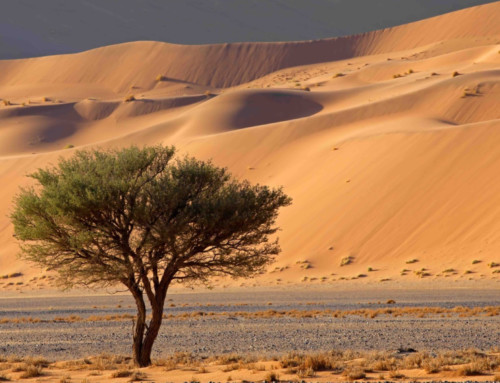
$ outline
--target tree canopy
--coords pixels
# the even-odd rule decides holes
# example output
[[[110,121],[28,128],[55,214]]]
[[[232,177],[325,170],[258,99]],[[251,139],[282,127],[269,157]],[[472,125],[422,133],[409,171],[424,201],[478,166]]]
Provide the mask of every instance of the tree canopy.
[[[275,224],[279,208],[290,204],[292,200],[279,189],[236,180],[226,169],[190,157],[174,158],[174,147],[153,146],[141,148],[133,146],[118,150],[78,150],[73,157],[60,160],[56,166],[38,170],[30,175],[38,184],[21,190],[14,200],[15,207],[11,217],[17,238],[21,241],[21,257],[48,269],[57,271],[59,282],[64,286],[105,286],[123,284],[133,295],[137,305],[138,313],[134,333],[134,361],[141,366],[150,364],[151,349],[160,327],[167,289],[172,282],[208,283],[211,277],[221,275],[248,277],[262,272],[280,250],[278,239],[269,239],[278,229]],[[151,304],[152,317],[147,326],[144,294]]]

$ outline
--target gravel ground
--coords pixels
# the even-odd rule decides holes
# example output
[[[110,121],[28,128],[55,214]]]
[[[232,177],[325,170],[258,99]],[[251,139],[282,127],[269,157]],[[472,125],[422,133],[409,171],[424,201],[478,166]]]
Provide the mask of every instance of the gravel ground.
[[[311,351],[338,349],[371,350],[393,350],[399,347],[409,347],[419,350],[454,350],[472,347],[485,350],[500,346],[500,317],[429,317],[425,318],[403,317],[397,318],[380,316],[374,319],[356,317],[336,318],[329,317],[309,318],[267,318],[249,319],[238,317],[221,317],[165,321],[155,346],[156,357],[178,351],[189,351],[203,355],[227,353],[243,353],[275,355],[294,350]],[[184,294],[172,295],[174,307],[168,309],[168,314],[195,311],[258,311],[270,309],[349,309],[365,307],[385,307],[387,298],[396,299],[396,307],[411,306],[484,306],[500,304],[500,294],[494,290],[464,291],[450,291],[442,292],[360,291],[340,292],[262,292],[250,294],[238,293],[230,294],[224,293]],[[0,354],[41,355],[53,359],[72,359],[105,352],[130,354],[132,322],[97,321],[68,323],[0,323]],[[71,315],[82,316],[133,313],[132,301],[127,296],[97,296],[93,297],[36,298],[30,299],[0,299],[0,319],[30,316],[45,319]],[[210,307],[199,307],[200,303],[214,305]],[[182,303],[188,303],[189,307],[177,307]]]

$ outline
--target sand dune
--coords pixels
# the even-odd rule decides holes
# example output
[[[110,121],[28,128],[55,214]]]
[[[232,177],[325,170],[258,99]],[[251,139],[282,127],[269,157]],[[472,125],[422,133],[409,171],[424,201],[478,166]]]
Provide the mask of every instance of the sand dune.
[[[59,0],[45,0],[43,4],[36,0],[19,0],[3,3],[0,15],[0,59],[21,58],[78,52],[103,46],[137,40],[166,41],[179,44],[206,44],[248,41],[289,41],[325,38],[350,35],[403,24],[468,7],[493,2],[494,0],[416,0],[380,0],[376,2],[369,0],[324,0],[312,2],[308,0],[267,1],[253,0],[200,0],[159,2],[154,0],[122,0],[118,3],[112,0],[90,0],[69,3]]]
[[[105,47],[77,54],[21,60],[0,61],[0,121],[0,179],[4,181],[0,193],[0,216],[6,217],[18,186],[30,184],[24,175],[80,148],[95,144],[103,147],[136,144],[175,144],[179,150],[230,168],[236,176],[255,182],[282,186],[294,199],[294,204],[283,211],[279,219],[283,251],[274,269],[254,283],[338,282],[345,279],[375,282],[389,279],[397,281],[462,280],[469,279],[499,282],[498,269],[487,264],[500,261],[500,183],[497,176],[500,169],[500,31],[500,1],[393,28],[343,38],[293,43],[249,43],[197,46],[184,46],[154,42],[137,42]],[[0,219],[0,274],[22,271],[28,278],[34,273],[14,257],[17,249],[7,217]],[[351,264],[340,266],[346,258]],[[124,100],[134,94],[134,101]]]

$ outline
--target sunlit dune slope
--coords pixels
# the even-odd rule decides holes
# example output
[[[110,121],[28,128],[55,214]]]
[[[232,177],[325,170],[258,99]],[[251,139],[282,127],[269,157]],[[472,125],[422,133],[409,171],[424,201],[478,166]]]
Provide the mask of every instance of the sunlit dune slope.
[[[280,214],[282,253],[268,273],[253,283],[322,282],[333,283],[352,278],[365,282],[394,281],[426,281],[438,279],[499,281],[500,225],[500,42],[500,1],[394,28],[343,38],[308,42],[182,46],[151,42],[141,42],[105,47],[79,54],[0,62],[0,178],[3,182],[0,191],[0,274],[25,272],[27,281],[34,271],[15,258],[17,248],[7,216],[17,187],[30,184],[25,174],[79,148],[91,146],[113,147],[134,144],[175,144],[180,151],[226,166],[238,177],[269,185],[282,185],[295,202]],[[13,284],[7,289],[25,288]]]

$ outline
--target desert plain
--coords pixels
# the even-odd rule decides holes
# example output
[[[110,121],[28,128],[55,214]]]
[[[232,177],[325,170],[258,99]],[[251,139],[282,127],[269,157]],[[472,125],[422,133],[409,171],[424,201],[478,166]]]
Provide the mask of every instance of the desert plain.
[[[500,150],[500,2],[493,2],[398,26],[355,35],[313,41],[187,45],[139,41],[101,47],[79,53],[0,61],[0,329],[0,378],[19,380],[29,366],[40,369],[40,376],[27,376],[23,381],[166,381],[226,381],[287,380],[330,381],[355,380],[499,380],[500,369]],[[213,279],[211,293],[199,287],[179,286],[172,290],[153,368],[134,369],[127,357],[134,309],[130,298],[116,290],[58,292],[53,274],[17,259],[19,248],[8,216],[18,189],[31,183],[26,174],[85,148],[112,148],[132,145],[176,145],[179,155],[190,154],[228,168],[237,178],[282,188],[294,199],[279,215],[281,253],[266,273],[250,280]]]

